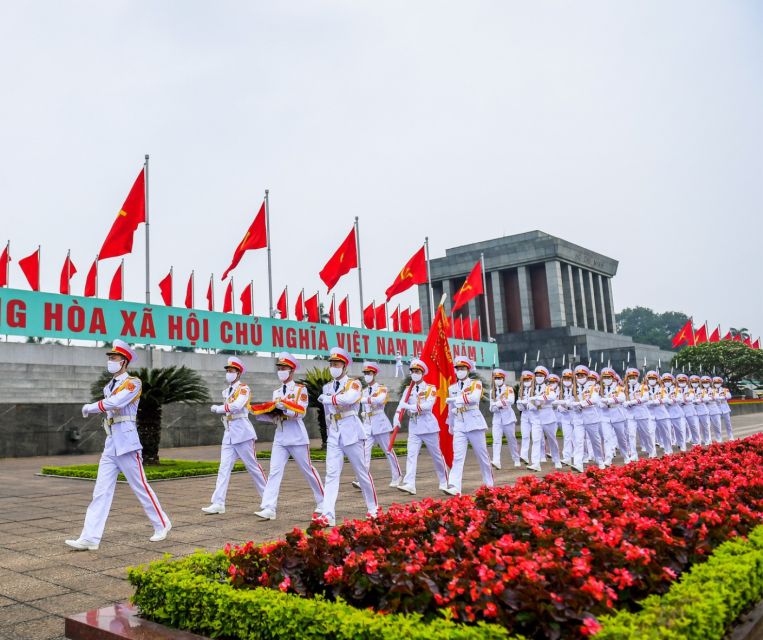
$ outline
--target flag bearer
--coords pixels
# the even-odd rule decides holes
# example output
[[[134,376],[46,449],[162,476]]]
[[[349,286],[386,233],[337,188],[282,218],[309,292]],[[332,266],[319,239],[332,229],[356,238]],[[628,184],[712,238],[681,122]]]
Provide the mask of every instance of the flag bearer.
[[[505,435],[508,444],[509,452],[513,460],[515,469],[521,466],[518,443],[516,437],[516,418],[513,407],[515,400],[515,394],[513,388],[505,384],[506,372],[496,367],[493,372],[493,385],[490,396],[490,410],[492,414],[493,455],[492,464],[496,469],[501,469],[501,456],[502,440]]]
[[[482,395],[482,382],[477,379],[468,380],[468,373],[474,369],[474,363],[464,355],[454,358],[455,373],[458,381],[449,387],[449,396],[446,400],[449,406],[449,429],[453,435],[453,465],[449,478],[449,485],[445,492],[451,495],[461,494],[463,471],[468,445],[471,445],[481,469],[483,484],[490,487],[494,485],[491,466],[487,451],[486,438],[487,424],[479,408]]]
[[[731,398],[731,394],[728,388],[723,387],[723,380],[720,376],[713,377],[713,382],[716,392],[717,400],[721,413],[721,419],[725,428],[726,433],[728,440],[734,440],[733,432],[730,415],[731,415],[731,411],[728,402]]]
[[[225,513],[225,501],[231,473],[235,462],[240,459],[251,477],[257,492],[262,496],[265,488],[267,478],[256,457],[255,443],[257,435],[249,419],[249,407],[251,400],[250,388],[240,380],[246,370],[243,362],[235,356],[230,356],[224,368],[227,386],[222,392],[223,404],[211,406],[211,412],[221,415],[224,431],[221,447],[221,460],[215,489],[212,496],[210,505],[202,508],[203,512],[209,515]]]
[[[404,412],[409,416],[407,448],[406,471],[404,478],[398,489],[412,495],[416,494],[416,478],[418,457],[423,443],[432,458],[441,491],[448,489],[448,470],[440,446],[440,426],[432,410],[437,400],[437,388],[423,380],[428,371],[427,365],[421,359],[413,358],[409,364],[411,382],[399,403],[394,416],[394,426],[399,429]]]
[[[103,424],[107,435],[99,466],[92,500],[87,510],[82,532],[79,538],[64,541],[67,545],[77,550],[98,550],[110,509],[119,473],[123,473],[131,489],[140,502],[154,529],[154,533],[149,540],[153,542],[164,540],[172,527],[170,520],[162,509],[155,494],[146,481],[142,463],[142,446],[137,432],[136,419],[141,391],[141,379],[128,375],[127,368],[137,353],[124,341],[117,339],[108,353],[107,368],[114,378],[104,387],[104,399],[97,402],[83,405],[82,416],[105,414]]]
[[[260,511],[254,512],[258,517],[269,520],[275,519],[280,487],[289,457],[293,458],[313,493],[316,504],[315,513],[322,513],[324,490],[319,476],[310,459],[309,438],[303,421],[308,405],[308,392],[304,386],[295,382],[294,375],[298,366],[296,358],[288,352],[282,352],[276,355],[277,376],[281,385],[273,391],[272,399],[276,406],[282,413],[275,418],[268,413],[257,417],[260,421],[276,423],[276,427],[271,454],[269,475],[264,489]]]
[[[377,517],[378,505],[374,484],[369,470],[365,463],[364,447],[363,443],[365,436],[362,423],[358,415],[362,391],[361,383],[347,375],[347,370],[352,361],[349,353],[340,347],[331,348],[329,359],[329,370],[333,381],[324,385],[323,392],[318,399],[325,407],[328,430],[326,461],[326,477],[324,487],[323,515],[332,527],[336,521],[335,510],[344,458],[347,457],[354,471],[366,503],[368,517]]]

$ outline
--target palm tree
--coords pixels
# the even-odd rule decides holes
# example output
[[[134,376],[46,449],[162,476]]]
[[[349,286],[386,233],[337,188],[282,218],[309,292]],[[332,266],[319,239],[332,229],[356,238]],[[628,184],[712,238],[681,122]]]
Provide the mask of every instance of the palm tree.
[[[142,368],[132,373],[142,381],[142,391],[137,416],[137,429],[143,449],[143,456],[145,464],[159,464],[159,447],[163,405],[177,402],[188,403],[210,402],[207,386],[197,372],[184,366],[174,367],[148,369]],[[101,398],[103,388],[112,377],[106,372],[90,387],[94,400]]]
[[[322,443],[321,448],[325,449],[327,441],[327,427],[326,423],[325,410],[322,404],[318,402],[318,398],[323,392],[323,386],[333,380],[328,369],[320,369],[316,367],[307,371],[304,377],[296,382],[305,386],[308,392],[309,401],[308,406],[317,408],[318,421]]]
[[[741,342],[749,338],[750,334],[748,329],[744,327],[738,329],[731,327],[730,331],[732,338],[738,336]]]

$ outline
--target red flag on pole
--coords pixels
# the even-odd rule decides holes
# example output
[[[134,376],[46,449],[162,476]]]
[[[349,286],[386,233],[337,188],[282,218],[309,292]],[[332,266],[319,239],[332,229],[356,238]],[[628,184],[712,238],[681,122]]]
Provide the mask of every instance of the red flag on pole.
[[[287,291],[288,287],[285,287],[283,291],[276,304],[276,308],[278,311],[281,319],[288,319],[288,296]]]
[[[708,342],[714,343],[719,342],[720,342],[721,338],[720,337],[720,326],[718,326],[712,333],[708,338]]]
[[[730,341],[733,339],[732,336],[731,331],[729,330],[722,339],[724,341]]]
[[[396,332],[400,332],[400,309],[398,305],[390,316],[392,328],[392,331]]]
[[[171,267],[167,275],[159,283],[160,293],[163,301],[166,306],[172,306],[173,302],[173,268]]]
[[[304,298],[304,289],[302,289],[299,294],[295,306],[295,319],[300,322],[304,321],[305,317]]]
[[[329,308],[328,317],[329,315],[329,323],[333,325],[337,324],[336,323],[335,310],[335,297],[333,293],[332,295],[331,302]]]
[[[84,292],[84,296],[89,297],[97,297],[98,264],[98,257],[97,255],[87,274]]]
[[[693,334],[693,345],[701,344],[708,342],[707,329],[706,324],[704,324]]]
[[[191,309],[194,305],[194,271],[192,271],[189,277],[186,289],[185,303],[185,307]]]
[[[479,260],[475,265],[463,284],[453,298],[453,304],[451,313],[455,313],[462,306],[477,296],[483,293],[483,282],[481,264]]]
[[[364,309],[363,316],[363,323],[365,328],[370,329],[374,329],[375,311],[375,305],[373,301]]]
[[[223,309],[223,313],[230,313],[234,312],[233,301],[233,278],[231,278],[228,283],[224,296]]]
[[[755,349],[759,349],[761,348],[760,341],[760,337],[753,342],[751,346]]]
[[[206,297],[208,304],[208,310],[213,312],[214,308],[214,297],[213,278],[213,274],[211,274],[207,293]]]
[[[410,333],[410,307],[400,312],[400,331],[406,333]]]
[[[306,313],[307,321],[311,323],[319,323],[320,321],[319,306],[318,293],[310,298],[305,300],[305,309]]]
[[[374,317],[374,328],[377,330],[382,330],[387,328],[386,317],[386,304],[382,303],[375,308]]]
[[[481,333],[479,318],[475,318],[472,322],[472,328],[471,330],[472,340],[480,341]]]
[[[336,284],[340,278],[358,265],[357,246],[356,242],[355,227],[353,226],[352,230],[320,272],[319,275],[322,281],[327,285],[329,293]]]
[[[230,272],[237,266],[246,251],[256,249],[267,248],[267,238],[266,215],[265,205],[264,201],[258,212],[239,245],[236,248],[230,265],[223,274],[221,279],[225,280]]]
[[[122,260],[113,277],[111,283],[108,296],[110,300],[123,300],[123,268],[124,262]]]
[[[40,248],[38,245],[38,249],[32,254],[18,261],[18,263],[26,278],[30,286],[33,291],[39,291],[40,285]]]
[[[462,336],[464,340],[472,340],[472,326],[471,319],[468,315],[467,317],[462,318]]]
[[[70,281],[72,276],[76,274],[77,270],[70,257],[70,252],[68,252],[60,275],[60,293],[62,294],[69,295],[71,291]]]
[[[694,344],[694,337],[692,320],[691,317],[672,339],[672,347],[674,349],[683,344],[691,346]]]
[[[742,342],[745,345],[749,347],[752,347],[752,343],[751,336],[748,335]]]
[[[417,334],[422,334],[422,325],[421,310],[420,308],[411,314],[411,329],[412,333]]]
[[[453,318],[453,337],[456,339],[463,339],[463,325],[461,317],[457,316],[457,317]]]
[[[394,296],[408,289],[414,285],[423,284],[428,282],[427,273],[425,247],[423,245],[409,260],[397,276],[395,280],[386,290],[386,297],[387,303]]]
[[[98,255],[100,260],[120,256],[131,253],[133,244],[133,236],[139,224],[145,222],[145,211],[146,207],[145,196],[145,168],[140,172],[114,222],[108,234]]]
[[[253,281],[250,282],[243,291],[240,297],[241,305],[241,314],[246,316],[253,315]]]
[[[339,320],[341,325],[349,325],[349,295],[347,295],[339,305],[338,309],[339,313]]]
[[[455,382],[455,374],[453,366],[453,361],[447,337],[449,323],[441,304],[436,311],[434,321],[430,329],[420,357],[428,365],[428,372],[424,380],[437,388],[437,399],[433,407],[432,412],[437,419],[440,429],[440,445],[446,464],[451,468],[453,460],[453,440],[448,431],[447,417],[448,413],[448,407],[445,401],[449,394],[448,387]]]
[[[9,252],[9,240],[0,257],[0,287],[5,287],[9,286],[9,267],[11,259]]]

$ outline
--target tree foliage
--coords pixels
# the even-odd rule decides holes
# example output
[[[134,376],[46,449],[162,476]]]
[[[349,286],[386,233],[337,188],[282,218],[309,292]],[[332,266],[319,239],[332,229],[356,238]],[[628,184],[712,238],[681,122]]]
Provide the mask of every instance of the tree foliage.
[[[198,403],[211,401],[207,387],[200,375],[195,371],[184,366],[174,367],[148,369],[142,368],[130,374],[140,378],[142,385],[142,391],[137,416],[137,429],[143,449],[143,459],[146,464],[159,464],[159,444],[161,435],[162,405],[179,402],[184,403]],[[103,388],[113,377],[106,371],[91,387],[91,393],[94,401],[103,397]]]
[[[680,312],[670,311],[662,313],[657,313],[651,309],[644,307],[638,306],[633,308],[625,308],[617,314],[617,326],[618,332],[632,337],[635,342],[654,345],[666,350],[670,350],[673,337],[689,319],[687,315]]]
[[[709,375],[718,375],[728,381],[728,385],[733,394],[740,393],[739,383],[744,379],[763,380],[763,350],[755,349],[738,342],[726,341],[715,343],[705,343],[683,349],[673,358],[672,367],[689,370],[693,373],[699,373],[701,367],[702,373]]]

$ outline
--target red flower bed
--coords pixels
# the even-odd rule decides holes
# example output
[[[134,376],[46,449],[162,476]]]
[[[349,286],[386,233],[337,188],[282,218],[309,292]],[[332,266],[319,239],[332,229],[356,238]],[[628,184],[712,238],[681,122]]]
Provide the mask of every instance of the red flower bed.
[[[305,532],[295,529],[283,540],[259,547],[250,542],[241,547],[227,547],[232,585],[239,587],[269,587],[306,596],[321,594],[382,612],[418,612],[431,616],[444,607],[466,623],[485,619],[532,638],[581,637],[597,632],[596,616],[630,605],[649,594],[665,592],[676,576],[731,536],[744,535],[763,519],[763,434],[663,458],[583,474],[555,473],[543,479],[524,477],[513,486],[480,489],[476,494],[445,500],[426,499],[406,505],[394,505],[377,520],[349,521],[331,530],[314,524]]]

